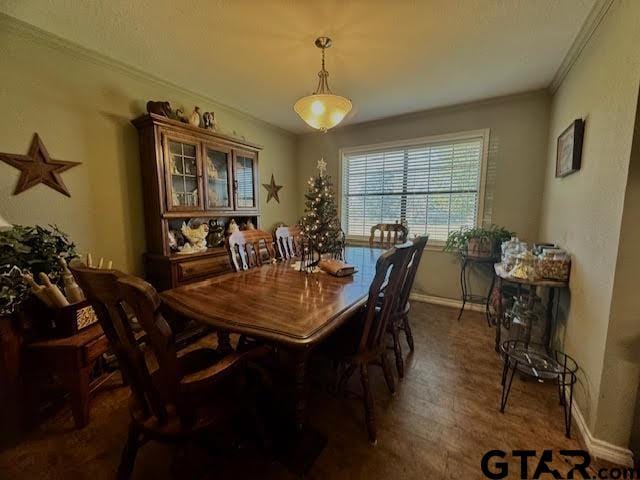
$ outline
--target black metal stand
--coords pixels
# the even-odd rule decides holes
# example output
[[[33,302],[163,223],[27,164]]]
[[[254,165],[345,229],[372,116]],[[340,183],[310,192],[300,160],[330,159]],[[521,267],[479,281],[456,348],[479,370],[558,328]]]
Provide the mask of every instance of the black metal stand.
[[[503,343],[501,347],[504,363],[501,382],[502,388],[500,407],[501,414],[505,411],[513,380],[516,371],[524,375],[534,378],[540,382],[557,382],[560,405],[563,406],[565,434],[567,438],[571,438],[571,421],[573,394],[573,389],[577,379],[576,374],[578,367],[574,359],[565,353],[558,351],[548,352],[546,345],[529,343],[519,340],[510,340]]]
[[[491,293],[493,290],[495,282],[495,275],[491,271],[491,283],[487,293],[485,296],[474,294],[471,292],[469,275],[474,264],[488,266],[492,269],[494,264],[500,260],[494,257],[479,257],[466,255],[462,254],[461,259],[462,261],[460,273],[461,298],[462,304],[458,317],[460,321],[467,303],[485,304],[485,315],[488,325],[491,326],[491,317],[489,307],[490,307]]]

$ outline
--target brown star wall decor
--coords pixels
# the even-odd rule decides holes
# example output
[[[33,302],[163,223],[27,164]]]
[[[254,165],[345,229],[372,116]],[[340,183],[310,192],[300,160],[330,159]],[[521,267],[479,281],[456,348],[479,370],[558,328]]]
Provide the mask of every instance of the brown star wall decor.
[[[13,194],[16,195],[40,183],[42,183],[69,197],[71,196],[60,175],[63,172],[81,163],[73,162],[52,159],[49,154],[38,134],[35,132],[28,154],[26,155],[0,153],[0,160],[20,170],[21,174]]]
[[[268,194],[267,199],[267,203],[273,198],[280,204],[279,195],[278,191],[284,187],[281,185],[276,185],[273,173],[269,184],[263,184],[263,187],[267,190]]]

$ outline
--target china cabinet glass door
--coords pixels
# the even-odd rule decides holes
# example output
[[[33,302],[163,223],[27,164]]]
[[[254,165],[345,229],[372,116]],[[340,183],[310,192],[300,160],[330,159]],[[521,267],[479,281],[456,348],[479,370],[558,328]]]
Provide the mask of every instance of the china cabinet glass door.
[[[217,145],[205,145],[204,166],[205,178],[206,210],[232,210],[231,182],[231,150]]]
[[[203,208],[203,200],[201,184],[200,161],[197,142],[192,143],[176,138],[166,138],[165,139],[165,150],[168,161],[167,168],[167,194],[168,210],[198,210]]]
[[[256,162],[256,157],[255,153],[242,151],[235,151],[234,170],[235,168],[235,193],[236,201],[235,206],[237,210],[246,209],[257,209],[256,174],[257,176]]]

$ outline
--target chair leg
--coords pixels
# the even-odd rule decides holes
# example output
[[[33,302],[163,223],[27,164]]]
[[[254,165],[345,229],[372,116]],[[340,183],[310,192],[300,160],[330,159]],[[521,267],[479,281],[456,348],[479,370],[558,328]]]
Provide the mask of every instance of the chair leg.
[[[412,353],[414,350],[414,341],[408,315],[403,316],[403,327],[405,334],[407,343]]]
[[[395,394],[395,381],[393,375],[387,359],[386,353],[381,354],[381,363],[386,383],[389,390],[391,394]]]
[[[128,480],[132,474],[138,449],[140,444],[140,432],[134,422],[130,424],[127,441],[121,455],[121,459],[117,474],[117,480]]]
[[[399,330],[395,325],[392,332],[394,346],[394,350],[396,366],[399,378],[404,378],[404,365],[401,346],[399,338]]]
[[[364,410],[369,440],[374,446],[377,442],[377,435],[376,430],[373,397],[370,387],[369,380],[368,367],[365,363],[360,366],[361,383],[363,390]]]

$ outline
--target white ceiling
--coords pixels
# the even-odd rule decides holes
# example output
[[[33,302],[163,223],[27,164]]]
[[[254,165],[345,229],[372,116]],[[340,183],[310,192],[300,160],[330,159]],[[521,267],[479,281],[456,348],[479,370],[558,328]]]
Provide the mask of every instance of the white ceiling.
[[[333,47],[326,52],[332,90],[353,100],[354,110],[344,123],[355,123],[400,114],[540,88],[548,86],[596,0],[362,0],[358,1],[210,0],[0,0],[0,11],[75,43],[202,94],[292,132],[309,130],[291,109],[296,99],[314,91],[321,58],[312,41],[320,34],[333,38]]]

